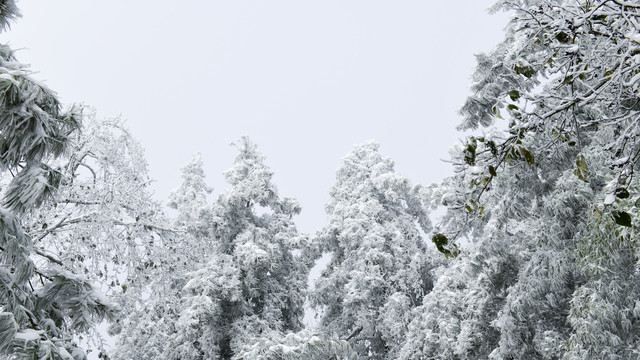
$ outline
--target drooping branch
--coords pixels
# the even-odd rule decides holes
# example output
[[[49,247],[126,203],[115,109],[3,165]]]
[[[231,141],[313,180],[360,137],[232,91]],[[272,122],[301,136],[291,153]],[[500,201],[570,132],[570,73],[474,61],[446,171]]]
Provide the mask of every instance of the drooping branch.
[[[353,338],[359,335],[362,330],[363,330],[363,326],[361,326],[357,328],[345,339],[345,341],[349,341]]]

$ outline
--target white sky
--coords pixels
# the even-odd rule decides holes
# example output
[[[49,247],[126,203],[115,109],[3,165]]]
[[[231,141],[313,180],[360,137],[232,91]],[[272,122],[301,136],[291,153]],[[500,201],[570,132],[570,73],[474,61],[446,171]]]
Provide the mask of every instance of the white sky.
[[[82,102],[97,108],[102,117],[122,113],[134,135],[144,144],[157,199],[164,202],[171,190],[180,184],[179,169],[196,152],[202,153],[209,182],[218,193],[227,187],[221,173],[230,167],[236,152],[228,143],[248,134],[266,156],[282,196],[295,196],[304,208],[298,221],[301,231],[314,232],[324,225],[324,206],[340,160],[355,144],[374,138],[381,143],[381,152],[396,161],[396,169],[415,183],[434,183],[450,173],[450,167],[440,160],[448,157],[447,149],[461,136],[454,129],[459,119],[457,112],[468,93],[476,53],[490,50],[502,38],[507,15],[488,15],[485,9],[494,2],[486,0],[436,1],[418,0],[303,0],[147,1],[28,0],[19,2],[23,15],[0,40],[21,49],[17,58],[32,65],[35,76],[57,92],[65,103]]]

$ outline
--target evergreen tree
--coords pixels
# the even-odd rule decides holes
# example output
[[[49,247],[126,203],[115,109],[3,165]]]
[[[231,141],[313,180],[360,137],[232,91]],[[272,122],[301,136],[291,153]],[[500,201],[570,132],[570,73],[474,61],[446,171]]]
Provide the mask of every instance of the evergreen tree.
[[[289,331],[301,330],[308,267],[300,258],[300,251],[294,251],[306,246],[306,237],[298,233],[290,218],[301,210],[293,199],[280,199],[276,187],[271,183],[272,172],[264,163],[264,158],[249,139],[243,137],[238,146],[240,152],[231,169],[224,173],[231,188],[219,197],[214,206],[212,225],[216,245],[204,266],[191,274],[184,288],[179,319],[175,326],[176,331],[165,349],[165,357],[171,359],[231,358],[240,359],[261,339],[279,338]]]
[[[214,190],[206,184],[201,155],[199,153],[194,155],[193,159],[181,169],[182,173],[182,184],[170,194],[168,206],[177,211],[176,225],[182,228],[186,231],[200,237],[206,237],[210,231],[208,220],[210,220],[210,206],[207,202],[207,196]]]
[[[0,355],[9,359],[80,359],[86,357],[73,341],[74,335],[91,329],[97,321],[112,314],[114,309],[104,297],[96,291],[90,281],[65,263],[37,248],[33,238],[26,232],[21,223],[23,216],[34,211],[52,197],[62,178],[62,171],[50,162],[68,149],[71,137],[80,126],[81,114],[76,107],[64,113],[54,93],[31,78],[26,66],[18,62],[8,45],[0,45],[0,172],[5,184],[2,190],[3,205],[0,209]],[[20,15],[13,0],[0,2],[0,28],[5,29],[9,21]]]
[[[302,330],[295,333],[289,333],[271,338],[262,338],[258,340],[242,354],[242,359],[267,359],[296,360],[300,359],[311,360],[325,360],[329,359],[354,360],[358,359],[358,354],[353,350],[348,341],[336,339],[323,332],[306,330]]]
[[[328,223],[317,235],[316,240],[323,251],[332,253],[331,260],[316,282],[311,299],[314,306],[322,308],[321,328],[337,334],[341,339],[349,339],[360,357],[377,359],[394,358],[404,340],[404,334],[409,321],[411,309],[421,304],[423,296],[432,288],[432,258],[419,231],[430,232],[430,223],[418,195],[422,189],[418,186],[412,187],[406,179],[394,172],[392,161],[378,154],[378,144],[368,143],[356,147],[344,158],[337,172],[336,182],[331,191],[331,199],[327,207]]]

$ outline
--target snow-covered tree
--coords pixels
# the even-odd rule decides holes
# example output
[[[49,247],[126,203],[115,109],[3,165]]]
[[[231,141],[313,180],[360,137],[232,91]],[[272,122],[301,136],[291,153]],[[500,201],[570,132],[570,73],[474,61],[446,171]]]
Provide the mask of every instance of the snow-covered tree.
[[[242,354],[242,359],[269,359],[296,360],[300,359],[311,360],[325,360],[329,359],[342,360],[354,360],[358,359],[358,355],[351,347],[348,341],[333,338],[324,332],[318,331],[302,330],[295,333],[289,333],[271,338],[266,337],[259,339]]]
[[[154,266],[159,252],[164,251],[163,236],[170,232],[159,205],[151,199],[150,181],[142,147],[130,134],[120,118],[97,120],[93,110],[85,107],[85,119],[82,130],[71,139],[68,154],[56,160],[56,164],[61,170],[60,182],[57,191],[46,204],[24,217],[23,224],[27,233],[34,239],[39,250],[54,257],[59,261],[101,283],[107,293],[114,295],[132,294],[138,292],[141,284],[148,282],[149,273]]]
[[[149,284],[168,272],[167,258],[170,244],[177,230],[166,222],[159,205],[151,198],[150,181],[142,147],[130,134],[119,117],[105,120],[96,119],[94,110],[85,107],[83,129],[70,139],[68,152],[53,162],[61,171],[61,179],[57,190],[48,201],[37,209],[23,216],[22,221],[25,232],[32,238],[39,253],[75,272],[83,274],[114,302],[118,303],[122,314],[131,314],[143,296],[149,291]],[[100,333],[94,333],[89,338],[89,347],[93,350],[103,351]],[[120,327],[122,316],[114,318],[114,331]]]
[[[466,144],[454,150],[456,174],[444,182],[433,198],[449,210],[437,227],[433,240],[450,253],[458,239],[466,238],[475,243],[450,270],[446,270],[424,302],[421,315],[412,322],[402,358],[440,358],[481,359],[638,358],[638,274],[637,217],[640,212],[635,171],[640,153],[638,91],[640,85],[638,4],[622,1],[502,0],[493,7],[515,12],[503,40],[491,53],[478,56],[478,67],[474,76],[473,93],[463,107],[461,129],[472,130],[482,127],[482,133],[467,138]],[[505,116],[507,124],[500,131],[492,126]],[[465,282],[453,268],[467,275]]]
[[[496,186],[486,194],[481,217],[467,235],[473,241],[447,268],[442,269],[432,291],[424,299],[409,327],[407,338],[400,359],[428,358],[479,359],[496,358],[557,358],[570,329],[566,320],[571,295],[581,280],[576,276],[571,249],[575,248],[574,238],[585,223],[579,216],[592,193],[585,184],[570,171],[566,174],[558,173],[554,182],[566,181],[561,187],[538,187],[536,176],[525,163],[505,170],[494,179]],[[451,204],[459,203],[459,193],[466,186],[458,187],[454,177],[443,183],[435,197],[440,203]],[[456,211],[450,211],[436,227],[452,229],[461,219]],[[541,160],[539,166],[553,168],[557,159]]]
[[[331,199],[327,206],[328,224],[316,235],[316,241],[324,252],[330,252],[332,256],[330,262],[317,280],[311,299],[313,305],[321,309],[321,329],[337,334],[341,339],[349,339],[361,357],[378,359],[394,357],[402,344],[410,317],[411,309],[421,304],[423,296],[432,288],[433,258],[420,232],[430,232],[430,223],[420,198],[421,187],[412,185],[403,177],[395,173],[393,162],[378,153],[378,145],[373,142],[355,147],[343,160],[337,172],[335,185],[331,188]]]
[[[212,190],[206,183],[200,154],[196,154],[193,159],[182,168],[182,184],[170,194],[168,205],[177,211],[173,226],[175,231],[165,239],[164,252],[160,254],[156,260],[158,264],[157,271],[152,272],[149,286],[145,287],[144,301],[140,300],[136,309],[121,321],[118,342],[110,356],[116,359],[153,359],[162,358],[164,347],[174,333],[180,310],[182,289],[188,280],[187,274],[197,270],[206,263],[207,255],[213,253],[215,244],[212,223],[212,207],[207,202],[207,196]]]
[[[212,231],[215,237],[215,247],[211,249],[207,263],[191,274],[183,290],[182,303],[179,319],[175,326],[175,331],[165,349],[165,358],[172,359],[232,358],[239,359],[244,358],[243,353],[255,350],[254,345],[261,339],[278,338],[288,332],[300,330],[302,326],[303,304],[306,292],[307,263],[300,259],[300,248],[307,246],[307,237],[298,233],[291,218],[301,210],[295,201],[287,198],[281,199],[276,188],[271,182],[272,172],[264,163],[264,158],[248,138],[242,138],[238,145],[239,153],[232,168],[224,174],[231,188],[219,196],[213,208]]]
[[[92,328],[95,323],[113,312],[113,308],[86,277],[58,259],[37,248],[36,240],[20,224],[24,217],[36,211],[52,197],[61,181],[63,170],[54,166],[51,161],[68,150],[71,138],[80,125],[81,115],[76,107],[64,113],[54,93],[30,77],[27,67],[17,61],[8,45],[0,45],[0,171],[3,203],[0,209],[0,356],[10,359],[80,359],[85,357],[84,353],[73,341],[74,335]],[[19,16],[14,0],[0,2],[0,28],[7,28],[9,20]]]
[[[199,153],[194,155],[193,159],[182,168],[182,184],[172,192],[169,198],[168,206],[177,211],[176,225],[197,236],[204,237],[210,236],[211,229],[209,222],[211,207],[208,203],[207,196],[214,190],[205,183],[205,177],[201,155]]]

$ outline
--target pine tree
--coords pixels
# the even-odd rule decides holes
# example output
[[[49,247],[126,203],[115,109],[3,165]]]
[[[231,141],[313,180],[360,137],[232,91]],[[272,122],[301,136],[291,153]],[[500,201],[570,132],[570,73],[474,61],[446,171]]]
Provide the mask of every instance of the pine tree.
[[[170,194],[168,206],[177,211],[176,225],[197,236],[204,237],[209,232],[207,220],[210,215],[206,214],[211,211],[207,201],[207,196],[214,190],[206,184],[201,154],[194,154],[193,159],[181,169],[182,173],[182,184]]]
[[[316,240],[323,251],[332,253],[331,260],[316,282],[311,299],[313,305],[322,309],[321,328],[337,334],[341,338],[350,340],[360,357],[377,359],[394,358],[404,340],[404,334],[409,321],[411,309],[421,304],[423,296],[432,289],[432,257],[419,231],[430,232],[430,223],[418,195],[421,190],[419,186],[412,187],[406,179],[394,172],[392,161],[378,154],[378,144],[368,143],[356,147],[344,158],[337,172],[336,182],[331,191],[331,199],[327,207],[328,223],[317,235]]]
[[[308,266],[300,258],[300,248],[306,246],[306,237],[298,233],[291,218],[301,210],[293,199],[280,199],[276,187],[271,183],[272,172],[264,163],[264,158],[248,138],[242,138],[238,145],[239,153],[232,168],[224,174],[231,188],[219,197],[214,205],[212,227],[216,245],[204,266],[189,275],[189,280],[183,290],[182,303],[179,319],[175,326],[176,332],[165,349],[165,357],[171,359],[232,358],[241,359],[245,351],[252,351],[253,345],[261,339],[278,338],[291,331],[301,330]]]
[[[295,333],[291,332],[283,335],[270,338],[264,338],[258,339],[255,343],[242,353],[242,359],[270,359],[295,360],[299,359],[312,360],[340,359],[343,360],[354,360],[358,359],[358,354],[353,350],[348,341],[344,340],[336,339],[321,331],[302,330]]]

